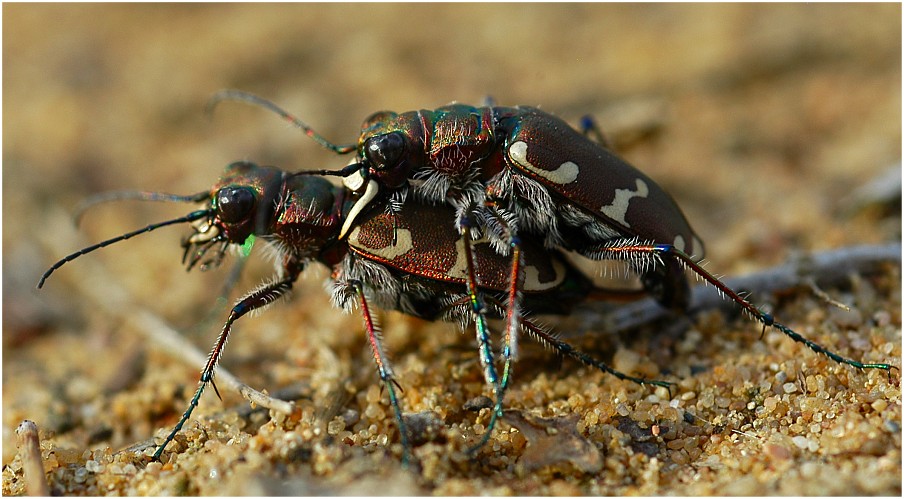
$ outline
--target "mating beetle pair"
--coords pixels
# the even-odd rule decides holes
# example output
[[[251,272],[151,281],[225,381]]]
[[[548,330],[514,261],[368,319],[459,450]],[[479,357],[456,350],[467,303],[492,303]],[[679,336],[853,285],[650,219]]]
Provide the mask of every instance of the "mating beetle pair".
[[[321,136],[303,122],[267,100],[239,91],[223,91],[213,98],[212,105],[224,100],[238,100],[260,105],[279,114],[327,148],[341,154],[357,152],[355,159],[342,170],[317,170],[299,173],[342,176],[347,187],[361,195],[345,220],[340,236],[344,236],[371,203],[384,203],[392,214],[411,197],[424,204],[451,204],[456,216],[449,221],[463,236],[467,282],[485,381],[495,388],[496,404],[488,427],[491,431],[500,415],[515,356],[520,319],[521,237],[528,234],[541,239],[546,248],[570,251],[595,260],[619,259],[628,261],[641,278],[644,288],[668,308],[683,311],[688,305],[688,286],[683,265],[692,265],[703,275],[707,274],[695,264],[703,257],[703,246],[675,202],[654,181],[604,147],[588,139],[556,117],[532,107],[474,107],[458,103],[432,110],[375,113],[365,120],[357,144],[335,145]],[[486,238],[499,254],[511,257],[503,353],[505,362],[501,378],[493,362],[483,303],[477,292],[479,271],[470,256],[473,239]]]
[[[737,304],[764,327],[770,326],[834,360],[860,368],[891,369],[887,364],[866,364],[839,356],[777,322],[699,265],[705,249],[674,200],[654,181],[608,149],[606,144],[594,142],[556,117],[532,107],[475,107],[461,104],[403,113],[382,111],[365,118],[357,144],[337,145],[325,139],[302,121],[268,100],[244,92],[232,90],[215,94],[212,105],[224,100],[244,101],[274,111],[323,146],[339,154],[357,153],[349,165],[340,170],[317,170],[299,173],[342,176],[347,187],[361,195],[346,219],[342,235],[355,223],[355,218],[371,202],[385,202],[390,212],[405,204],[409,194],[420,202],[451,205],[455,210],[454,225],[463,236],[468,291],[486,382],[496,388],[496,402],[485,440],[502,414],[502,405],[516,351],[520,317],[519,302],[522,274],[521,240],[528,234],[542,241],[548,250],[565,250],[595,260],[624,260],[638,273],[645,290],[667,308],[682,313],[688,306],[689,288],[685,272],[687,268]],[[504,342],[501,354],[505,361],[501,380],[497,374],[490,349],[484,307],[476,288],[479,270],[469,257],[473,239],[486,238],[500,255],[511,256]]]
[[[276,279],[243,297],[233,308],[203,370],[199,387],[185,414],[155,454],[158,458],[188,418],[213,375],[232,325],[238,318],[283,296],[311,260],[333,267],[334,302],[341,307],[361,306],[368,338],[407,449],[406,433],[393,379],[368,303],[429,319],[444,318],[474,324],[485,379],[497,398],[483,443],[501,414],[505,391],[510,381],[518,333],[524,330],[561,353],[631,381],[667,386],[666,382],[645,380],[620,373],[578,351],[522,317],[524,311],[560,313],[595,290],[589,280],[562,255],[567,250],[595,260],[616,259],[627,261],[640,276],[646,290],[669,308],[682,309],[687,305],[686,267],[717,288],[757,320],[836,360],[859,368],[892,369],[888,364],[866,364],[838,356],[774,321],[697,264],[704,248],[673,200],[648,177],[558,119],[532,108],[449,106],[430,111],[378,113],[366,120],[357,145],[334,145],[272,103],[244,93],[225,92],[213,100],[236,99],[260,104],[281,114],[320,143],[338,153],[358,152],[354,161],[341,170],[317,170],[291,173],[235,162],[213,189],[191,196],[134,195],[140,198],[204,203],[202,210],[106,241],[66,257],[47,271],[38,287],[56,268],[84,253],[168,224],[193,222],[195,231],[183,244],[189,268],[202,261],[212,248],[216,252],[205,264],[219,264],[228,246],[247,245],[257,237],[274,244],[279,254]],[[504,316],[503,375],[497,374],[486,315]],[[344,176],[344,188],[334,187],[316,175]]]
[[[192,222],[194,232],[183,241],[184,262],[189,270],[201,262],[202,270],[220,265],[228,247],[246,245],[259,238],[277,250],[277,275],[269,282],[243,297],[232,309],[202,371],[199,387],[182,417],[154,455],[157,459],[189,418],[207,385],[213,384],[215,371],[234,322],[249,312],[267,306],[286,294],[309,263],[319,262],[333,269],[333,303],[346,310],[359,306],[381,380],[385,385],[405,444],[406,434],[393,374],[370,310],[370,303],[433,321],[440,318],[465,324],[471,321],[470,299],[465,284],[467,277],[463,239],[448,221],[455,213],[449,206],[406,204],[389,213],[380,206],[370,206],[345,237],[340,237],[341,228],[359,196],[344,187],[335,187],[323,178],[288,173],[273,167],[261,167],[245,161],[229,165],[218,183],[208,191],[188,196],[171,196],[152,193],[127,193],[102,199],[133,197],[143,199],[204,203],[205,207],[180,218],[155,224],[80,250],[54,264],[41,278],[40,288],[51,273],[72,259],[99,248],[170,224]],[[524,274],[520,295],[524,308],[538,313],[565,314],[593,290],[593,284],[558,251],[545,249],[541,241],[527,235],[522,244]],[[485,241],[474,244],[474,263],[482,271],[477,277],[481,296],[498,316],[504,314],[509,262]],[[669,386],[666,382],[637,378],[619,372],[568,345],[537,324],[524,319],[519,326],[537,340],[578,361],[633,382]]]
[[[212,105],[223,100],[239,100],[263,106],[280,114],[328,149],[344,154],[357,151],[356,158],[342,170],[317,170],[298,173],[342,176],[347,187],[362,194],[343,225],[343,236],[364,207],[381,196],[389,198],[391,210],[403,203],[409,194],[428,204],[450,203],[456,210],[455,226],[461,231],[467,225],[475,237],[487,237],[500,254],[507,255],[518,233],[527,232],[544,238],[546,247],[567,249],[596,260],[624,256],[606,251],[607,246],[622,246],[625,240],[663,244],[688,255],[695,262],[703,258],[704,248],[675,202],[654,181],[603,146],[587,139],[560,119],[532,107],[474,107],[461,104],[404,113],[377,112],[365,120],[357,145],[336,145],[323,138],[303,122],[265,99],[239,91],[224,91],[213,96]],[[634,260],[648,290],[667,307],[682,310],[687,306],[687,284],[682,268],[665,263],[655,267],[649,265],[652,251],[636,251],[624,258]]]

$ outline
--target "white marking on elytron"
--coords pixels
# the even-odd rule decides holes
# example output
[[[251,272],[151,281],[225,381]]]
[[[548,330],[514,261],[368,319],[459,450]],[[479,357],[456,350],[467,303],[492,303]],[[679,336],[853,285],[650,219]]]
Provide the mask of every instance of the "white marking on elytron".
[[[351,233],[348,239],[350,245],[363,248],[367,248],[369,253],[386,259],[391,261],[413,250],[413,241],[410,229],[397,228],[395,234],[395,243],[381,248],[371,248],[362,243],[359,239],[361,226],[357,226]]]
[[[465,252],[465,241],[464,237],[460,237],[456,242],[456,260],[446,273],[450,278],[465,280],[467,279],[467,264]],[[486,235],[477,240],[472,240],[472,248],[475,248],[477,244],[486,243],[490,243]],[[475,269],[475,274],[478,275],[478,285],[479,283],[479,269]],[[475,257],[475,267],[477,267],[476,255]]]
[[[557,260],[552,260],[554,277],[552,281],[540,281],[540,271],[535,266],[527,265],[524,266],[524,279],[522,283],[522,289],[525,291],[539,292],[554,288],[561,284],[564,280],[566,272],[563,263]],[[446,273],[448,277],[455,279],[467,280],[467,264],[464,249],[464,238],[462,237],[456,243],[456,260],[454,264]],[[473,245],[489,243],[489,239],[485,236],[480,239],[473,241]],[[478,284],[481,284],[479,276],[480,274],[480,269],[475,269],[478,279]],[[478,265],[475,256],[475,266]]]
[[[636,190],[624,189],[616,189],[614,199],[610,205],[603,206],[599,209],[602,213],[626,227],[631,227],[625,218],[631,199],[636,197],[645,198],[649,195],[648,185],[641,179],[636,179]]]
[[[378,186],[375,181],[370,180],[367,185],[365,192],[362,196],[353,206],[349,212],[343,225],[339,236],[339,240],[343,238],[351,227],[357,216],[377,194],[378,190]]]
[[[557,260],[552,260],[554,278],[552,281],[542,282],[539,277],[539,270],[535,266],[527,265],[524,268],[525,276],[524,274],[523,289],[526,291],[542,291],[554,288],[559,285],[564,281],[565,271],[563,264]]]
[[[523,141],[519,141],[512,144],[509,148],[509,157],[516,163],[522,167],[536,174],[541,176],[554,183],[562,185],[574,182],[577,178],[579,171],[579,166],[570,161],[563,162],[557,169],[552,171],[536,167],[527,160],[527,143]]]
[[[464,247],[465,242],[463,237],[456,240],[456,260],[452,267],[451,266],[447,272],[448,277],[466,280],[467,278],[467,265]],[[476,269],[475,272],[477,274]]]
[[[680,235],[677,235],[674,240],[673,245],[674,247],[680,251],[685,252],[685,242],[684,238]]]

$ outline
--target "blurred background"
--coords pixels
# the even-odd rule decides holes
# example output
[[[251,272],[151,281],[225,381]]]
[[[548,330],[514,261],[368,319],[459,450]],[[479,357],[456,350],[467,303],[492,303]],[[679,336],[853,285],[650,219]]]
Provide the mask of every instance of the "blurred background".
[[[237,103],[224,103],[208,118],[202,108],[215,91],[234,87],[264,96],[291,111],[335,143],[355,142],[362,120],[375,111],[429,109],[455,101],[480,104],[488,95],[501,105],[534,105],[576,124],[583,115],[594,115],[621,153],[673,194],[707,245],[710,270],[732,276],[779,263],[798,252],[900,240],[901,82],[901,6],[896,4],[642,5],[620,4],[449,4],[153,5],[4,4],[3,15],[3,463],[14,457],[13,428],[26,416],[82,448],[92,439],[71,429],[74,425],[111,418],[106,405],[92,402],[130,355],[149,373],[192,388],[199,366],[185,366],[153,351],[146,361],[144,341],[83,297],[84,285],[103,292],[105,281],[74,270],[82,260],[63,266],[39,293],[33,288],[39,276],[53,261],[87,244],[190,211],[186,206],[126,202],[96,207],[86,214],[76,237],[57,229],[85,197],[108,190],[139,189],[188,194],[209,188],[229,161],[244,159],[289,169],[340,168],[347,161],[324,150],[269,112]],[[325,348],[356,359],[365,342],[358,317],[310,313],[330,307],[322,286],[327,270],[311,270],[290,303],[279,305],[234,334],[223,363],[255,388],[279,385],[261,364],[281,361],[287,348]],[[139,302],[189,332],[210,310],[226,273],[184,273],[178,241],[188,230],[169,227],[82,258],[98,263]],[[173,408],[166,408],[169,419],[149,418],[118,427],[94,440],[120,448],[171,423]],[[449,344],[459,335],[423,333],[432,327],[394,316],[399,333],[387,332],[392,351],[411,351],[424,335]],[[862,202],[853,192],[877,179],[893,191],[878,203]],[[269,264],[257,262],[238,288],[247,290],[267,275]],[[186,333],[205,352],[219,326]],[[299,320],[315,321],[304,328],[285,326]],[[219,403],[205,396],[201,410]],[[135,384],[160,385],[153,376]],[[289,359],[304,364],[304,354]]]

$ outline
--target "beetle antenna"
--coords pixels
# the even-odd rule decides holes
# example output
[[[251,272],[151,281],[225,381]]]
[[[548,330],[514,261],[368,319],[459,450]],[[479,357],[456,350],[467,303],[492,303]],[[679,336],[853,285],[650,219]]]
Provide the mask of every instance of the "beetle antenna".
[[[130,232],[101,242],[84,248],[65,257],[53,264],[42,276],[37,284],[37,288],[41,289],[46,281],[54,271],[60,268],[66,263],[71,261],[81,256],[96,250],[141,234],[153,231],[159,228],[171,225],[189,222],[212,216],[215,212],[211,209],[195,211],[185,216],[149,225],[141,229]]]
[[[154,201],[155,202],[174,202],[193,203],[202,202],[210,199],[210,193],[205,191],[196,194],[186,195],[179,195],[166,193],[145,191],[111,191],[94,195],[87,198],[82,201],[76,206],[73,218],[76,225],[78,225],[82,217],[87,210],[97,205],[110,202],[126,200]]]
[[[364,164],[355,162],[350,164],[339,170],[304,170],[291,173],[290,176],[307,175],[336,176],[345,178],[350,176],[364,168]]]
[[[323,147],[338,154],[346,154],[355,151],[357,147],[355,144],[336,145],[326,139],[297,117],[286,111],[271,101],[259,96],[240,90],[223,90],[213,95],[208,101],[205,109],[208,115],[212,114],[214,109],[218,103],[228,100],[242,102],[264,108],[279,115],[281,117],[297,128],[301,129],[305,134]]]

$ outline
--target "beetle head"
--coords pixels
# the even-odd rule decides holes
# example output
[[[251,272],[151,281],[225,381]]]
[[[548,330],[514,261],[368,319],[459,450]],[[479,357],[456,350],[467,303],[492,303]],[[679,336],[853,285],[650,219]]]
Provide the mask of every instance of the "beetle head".
[[[424,134],[418,113],[405,113],[400,115],[393,112],[383,111],[374,114],[367,118],[363,125],[358,147],[360,160],[367,168],[371,177],[376,178],[381,185],[394,189],[404,185],[412,171],[421,167],[425,160],[423,138]]]

